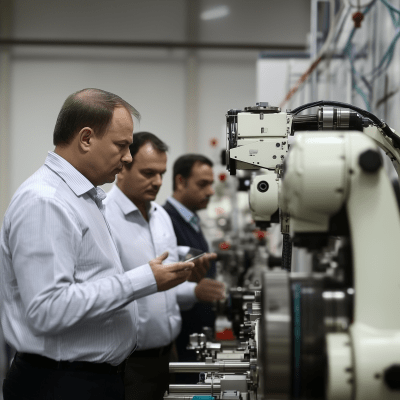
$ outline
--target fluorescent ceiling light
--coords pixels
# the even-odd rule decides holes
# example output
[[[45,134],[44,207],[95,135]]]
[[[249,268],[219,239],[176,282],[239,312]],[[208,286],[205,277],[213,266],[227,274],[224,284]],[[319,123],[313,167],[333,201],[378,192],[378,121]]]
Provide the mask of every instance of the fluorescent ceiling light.
[[[202,12],[200,18],[203,20],[209,20],[221,18],[226,17],[229,13],[230,11],[228,6],[224,5],[222,6],[218,6],[208,10]]]

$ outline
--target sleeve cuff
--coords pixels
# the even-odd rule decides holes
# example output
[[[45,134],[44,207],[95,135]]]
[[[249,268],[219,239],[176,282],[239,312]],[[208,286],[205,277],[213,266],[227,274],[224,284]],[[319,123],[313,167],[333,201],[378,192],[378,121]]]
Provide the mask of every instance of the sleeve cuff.
[[[176,297],[177,295],[177,301],[179,305],[181,310],[184,311],[188,310],[193,307],[193,306],[197,301],[197,299],[195,295],[195,288],[198,284],[194,282],[185,282],[177,286]]]
[[[156,281],[153,273],[149,264],[145,264],[145,265],[138,267],[126,272],[126,276],[127,275],[131,283],[133,290],[133,298],[137,299],[156,293],[158,289]]]

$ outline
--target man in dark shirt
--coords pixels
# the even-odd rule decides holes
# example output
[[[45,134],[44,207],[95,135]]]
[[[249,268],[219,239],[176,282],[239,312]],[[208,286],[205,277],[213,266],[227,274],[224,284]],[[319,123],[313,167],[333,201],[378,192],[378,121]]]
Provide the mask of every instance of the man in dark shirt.
[[[198,154],[188,154],[178,158],[174,163],[173,172],[173,194],[163,206],[171,218],[177,239],[178,245],[191,247],[205,252],[209,252],[209,247],[200,227],[200,222],[196,212],[207,207],[210,197],[215,193],[212,187],[214,180],[212,167],[214,163],[206,157]],[[185,349],[189,342],[189,335],[193,333],[201,333],[203,327],[210,327],[214,332],[215,314],[212,304],[197,303],[191,310],[181,312],[182,316],[182,329],[176,341],[179,362],[196,361],[196,355],[194,351]],[[179,374],[175,377],[178,383],[196,383],[198,374]],[[213,262],[204,279],[215,279],[215,265]]]

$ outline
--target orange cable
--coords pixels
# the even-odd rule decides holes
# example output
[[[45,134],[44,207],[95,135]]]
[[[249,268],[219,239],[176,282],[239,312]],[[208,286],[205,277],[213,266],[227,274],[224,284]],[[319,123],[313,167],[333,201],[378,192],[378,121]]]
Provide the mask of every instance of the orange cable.
[[[285,103],[290,100],[291,97],[297,92],[300,87],[314,70],[320,62],[322,60],[322,56],[320,56],[313,62],[307,70],[299,79],[296,83],[287,94],[284,100],[280,103],[279,107],[282,109]]]

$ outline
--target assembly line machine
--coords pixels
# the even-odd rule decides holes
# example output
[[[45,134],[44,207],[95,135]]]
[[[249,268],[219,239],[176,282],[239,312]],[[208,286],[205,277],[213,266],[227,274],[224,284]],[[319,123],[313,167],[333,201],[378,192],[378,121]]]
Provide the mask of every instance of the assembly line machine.
[[[308,400],[315,399],[338,400],[383,400],[400,399],[400,317],[398,311],[400,295],[400,272],[397,253],[400,240],[400,223],[398,206],[392,184],[384,167],[383,157],[388,156],[399,173],[400,139],[396,132],[373,114],[348,104],[320,100],[285,112],[264,102],[241,110],[229,110],[227,114],[227,134],[226,165],[232,176],[240,169],[253,172],[249,196],[249,205],[254,222],[264,229],[279,223],[283,237],[282,258],[279,265],[256,265],[260,278],[246,287],[230,288],[229,303],[231,319],[237,340],[230,344],[210,340],[200,332],[191,336],[190,347],[197,352],[199,362],[194,363],[170,363],[170,372],[199,372],[199,383],[191,385],[170,385],[164,400],[204,400],[219,399],[256,400]],[[311,272],[291,272],[292,246],[303,248],[313,255]],[[314,114],[299,114],[313,108],[318,108]]]

